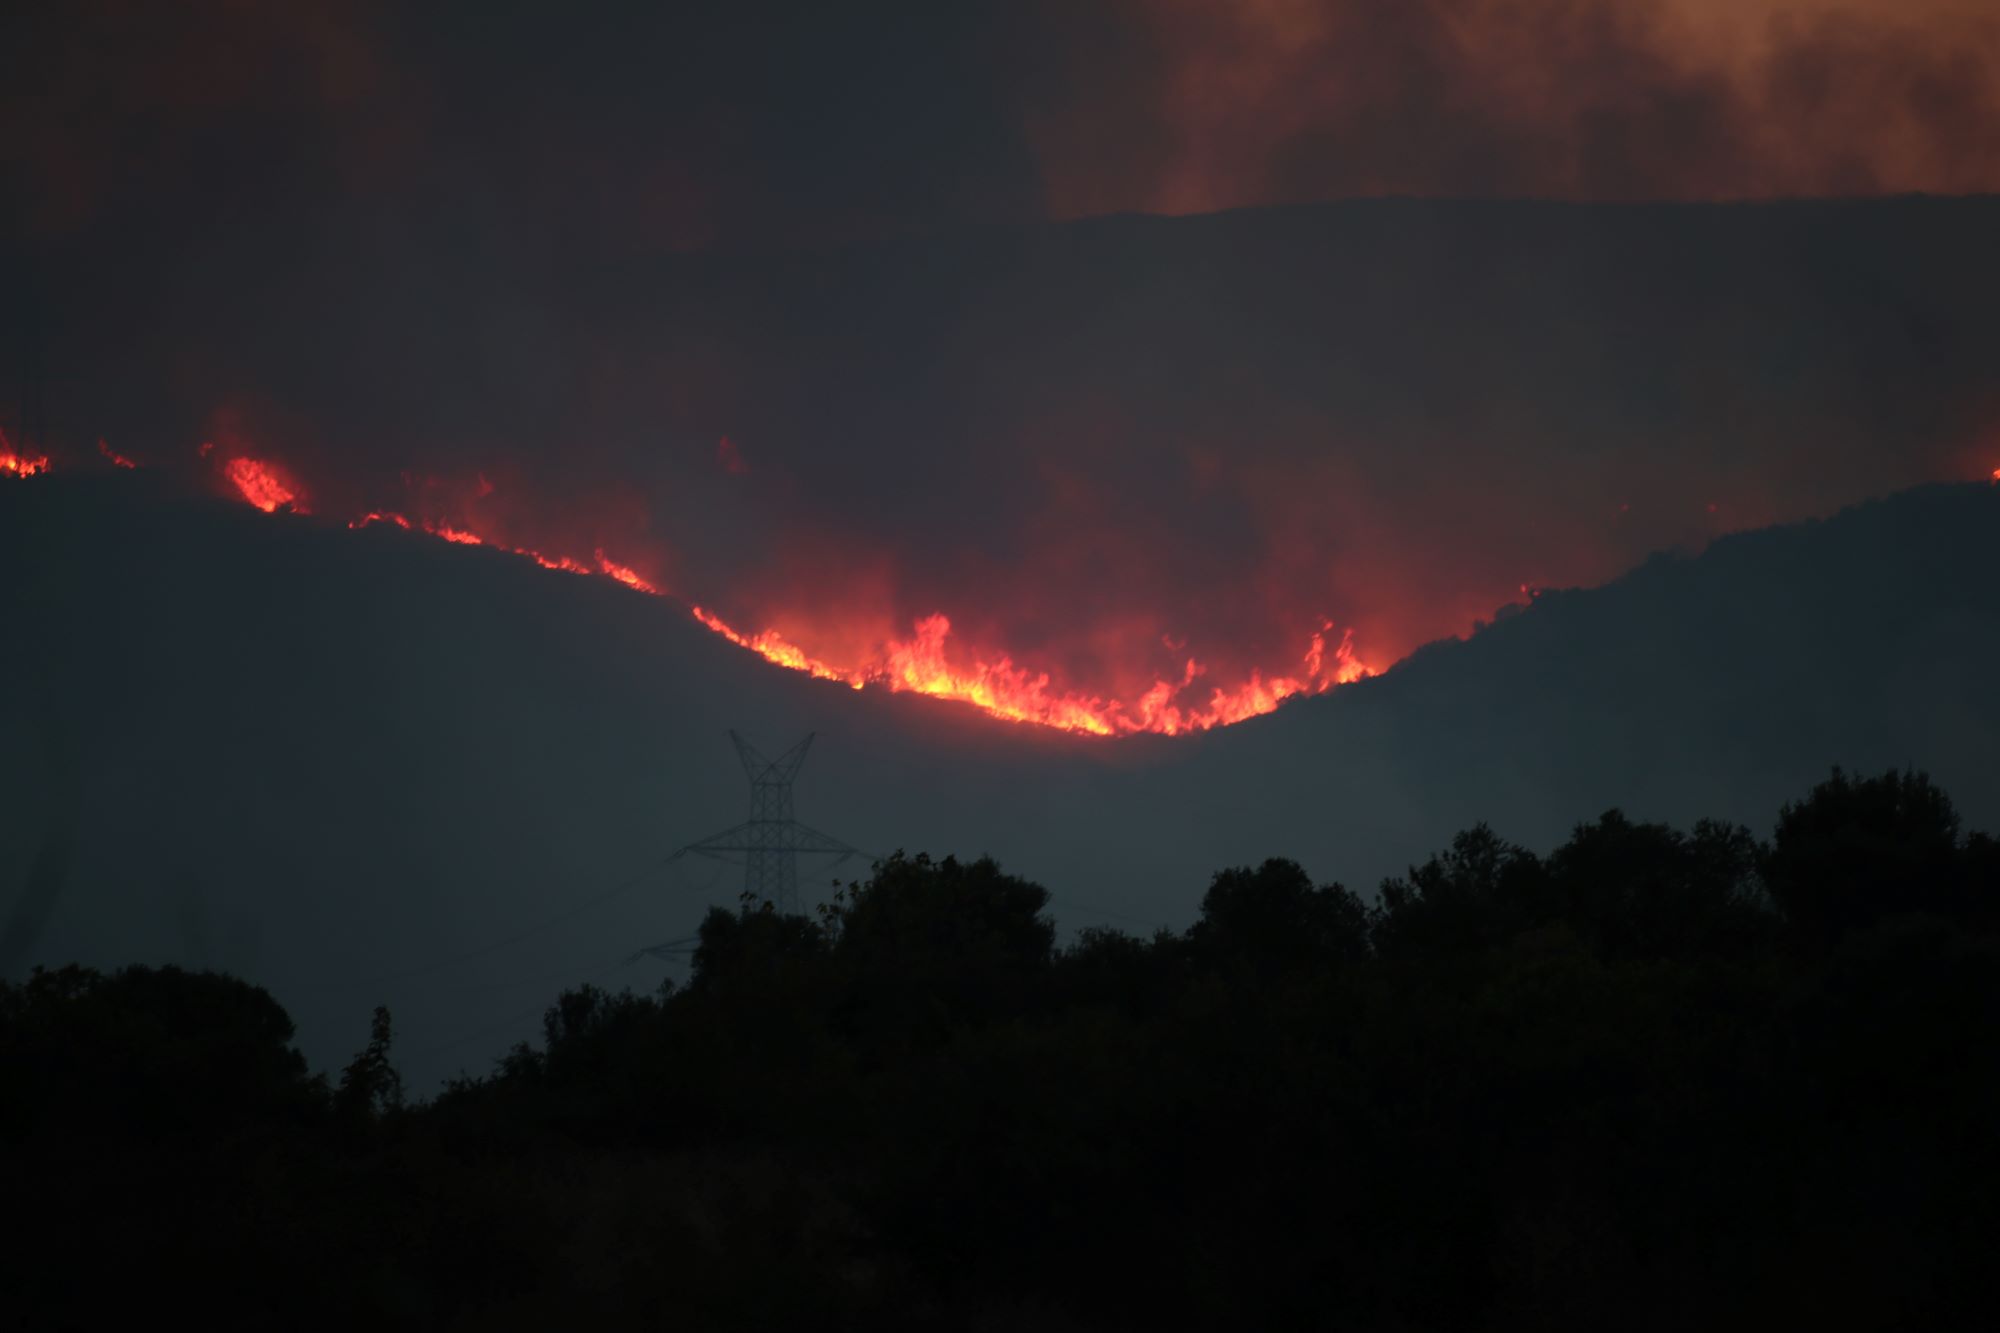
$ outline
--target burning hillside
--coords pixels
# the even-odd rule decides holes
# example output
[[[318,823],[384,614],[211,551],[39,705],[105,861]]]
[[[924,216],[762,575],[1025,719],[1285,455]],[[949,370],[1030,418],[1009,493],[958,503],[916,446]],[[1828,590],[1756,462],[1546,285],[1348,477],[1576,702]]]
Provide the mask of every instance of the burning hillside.
[[[1131,695],[1105,694],[1077,687],[1008,654],[955,638],[949,616],[938,611],[916,619],[907,635],[847,632],[842,638],[863,648],[828,654],[773,627],[744,632],[707,607],[689,602],[690,615],[713,632],[779,666],[851,686],[915,693],[966,703],[996,718],[1101,736],[1147,733],[1174,735],[1222,726],[1269,712],[1292,696],[1318,694],[1374,673],[1356,654],[1351,630],[1334,637],[1334,623],[1322,620],[1297,660],[1270,672],[1258,668],[1219,682],[1195,655],[1181,656],[1177,676],[1158,676]],[[348,529],[387,528],[502,551],[552,571],[608,578],[641,594],[679,601],[683,597],[597,546],[584,553],[515,542],[483,509],[497,488],[481,474],[469,487],[404,474],[407,509],[369,509],[346,521]],[[306,490],[290,468],[244,451],[241,442],[221,449],[206,441],[199,450],[222,491],[267,514],[312,514]],[[0,470],[25,477],[48,470],[47,456],[0,448]],[[121,469],[139,466],[100,441],[101,457]],[[1186,643],[1166,640],[1160,646],[1179,655]]]
[[[1832,512],[1873,494],[1991,472],[1994,411],[1984,370],[2000,352],[2000,288],[1982,266],[2000,200],[1712,208],[1376,203],[1176,219],[1121,219],[780,254],[702,254],[640,269],[554,246],[543,270],[502,257],[351,251],[350,240],[405,233],[346,229],[226,288],[226,309],[192,298],[132,326],[121,284],[75,285],[60,307],[60,431],[11,466],[181,468],[204,439],[203,483],[274,515],[299,513],[372,542],[425,534],[660,593],[711,630],[792,669],[853,685],[957,699],[1000,717],[1100,735],[1209,729],[1333,687],[1475,625],[1531,587],[1599,586],[1660,550],[1697,551],[1718,535]]]
[[[938,593],[919,570],[897,592],[930,596],[914,610],[897,610],[881,561],[862,548],[850,565],[836,551],[802,563],[794,551],[780,570],[807,571],[788,587],[768,571],[716,587],[714,560],[686,560],[642,522],[606,520],[600,503],[597,522],[578,521],[572,496],[549,497],[475,472],[468,480],[405,472],[361,503],[354,483],[330,473],[323,488],[233,426],[196,450],[204,488],[278,517],[312,515],[355,532],[394,531],[503,552],[553,572],[610,579],[633,591],[674,603],[709,631],[779,666],[852,687],[920,694],[968,704],[995,718],[1095,736],[1180,735],[1225,726],[1271,712],[1290,697],[1318,695],[1373,674],[1412,646],[1408,632],[1365,655],[1355,628],[1322,614],[1286,615],[1285,597],[1303,602],[1315,587],[1309,565],[1325,555],[1301,537],[1277,572],[1299,567],[1294,590],[1268,572],[1217,603],[1198,577],[1184,583],[1184,624],[1141,606],[1122,616],[1105,614],[1106,589],[1142,586],[1087,544],[1054,540],[1044,559],[1046,580],[1029,583],[1046,604],[1020,603],[1020,580],[992,580],[957,600]],[[48,454],[0,438],[0,475],[31,477],[51,469]],[[1439,638],[1465,629],[1455,609],[1424,604],[1403,608],[1402,628],[1414,623]],[[141,464],[99,439],[96,458],[77,462],[132,470]],[[750,472],[737,446],[724,441],[716,465],[733,479]]]
[[[45,455],[22,448],[18,448],[9,442],[4,432],[0,432],[0,475],[23,477],[33,476],[47,470],[49,460]]]

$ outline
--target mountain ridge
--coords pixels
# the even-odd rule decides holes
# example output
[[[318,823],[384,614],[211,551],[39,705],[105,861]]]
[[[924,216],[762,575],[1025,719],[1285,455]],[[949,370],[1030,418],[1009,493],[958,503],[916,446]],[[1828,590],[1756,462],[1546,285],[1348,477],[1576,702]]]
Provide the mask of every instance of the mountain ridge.
[[[1646,564],[1601,589],[1557,592],[1467,638],[1430,645],[1384,675],[1210,734],[1104,742],[995,721],[963,706],[810,680],[735,649],[663,602],[491,553],[373,529],[355,534],[238,507],[173,504],[121,477],[33,479],[0,491],[0,550],[15,575],[0,592],[0,611],[20,646],[0,660],[0,689],[14,701],[0,750],[0,876],[18,885],[53,802],[67,801],[81,849],[41,944],[48,960],[202,962],[285,979],[309,1049],[327,1058],[354,1045],[353,1016],[387,999],[427,1050],[545,993],[549,975],[651,984],[619,961],[639,946],[685,934],[706,902],[734,900],[727,867],[647,871],[676,847],[742,819],[745,795],[725,730],[781,747],[811,729],[823,736],[799,783],[798,817],[878,856],[896,849],[985,854],[1050,887],[1063,924],[1184,924],[1212,870],[1282,855],[1366,889],[1479,820],[1534,848],[1612,805],[1643,819],[1761,821],[1830,768],[1924,767],[1954,794],[1972,827],[1999,825],[2000,589],[1980,571],[2000,568],[2000,486],[1931,486]],[[534,926],[638,875],[632,894],[537,933]],[[443,961],[527,931],[517,943],[461,965]],[[442,1072],[467,1055],[446,1048],[418,1072]]]

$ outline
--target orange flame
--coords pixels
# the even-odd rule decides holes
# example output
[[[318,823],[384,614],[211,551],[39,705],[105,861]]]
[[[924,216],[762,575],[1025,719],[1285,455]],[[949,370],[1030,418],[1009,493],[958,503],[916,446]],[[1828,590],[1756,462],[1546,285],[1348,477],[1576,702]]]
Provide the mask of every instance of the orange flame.
[[[0,474],[24,478],[48,471],[49,461],[46,455],[30,453],[24,448],[17,448],[10,443],[4,432],[0,432]]]
[[[601,548],[596,551],[596,556],[599,572],[635,590],[653,595],[660,595],[660,590],[637,574],[633,569],[610,560]]]
[[[843,682],[858,690],[862,688],[865,681],[810,657],[805,651],[769,629],[750,637],[740,633],[698,605],[691,607],[692,615],[705,626],[731,642],[750,650],[781,666],[808,673],[819,678]]]
[[[530,548],[511,545],[491,539],[464,526],[428,521],[414,523],[402,513],[391,511],[372,511],[348,523],[350,529],[361,529],[380,524],[393,526],[406,531],[419,531],[453,544],[483,546],[526,558],[546,569],[578,574],[602,574],[638,591],[657,596],[665,596],[663,590],[629,566],[613,561],[601,547],[595,551],[595,564],[589,564],[563,555],[552,556]],[[478,495],[482,497],[492,492],[491,483],[481,477]]]
[[[96,444],[100,454],[114,465],[124,469],[136,469],[138,464],[113,450],[108,445],[101,437]]]
[[[268,464],[248,457],[238,457],[228,460],[223,467],[224,473],[248,503],[268,514],[284,507],[301,514],[308,512],[301,495]]]
[[[1355,657],[1350,633],[1344,634],[1329,658],[1324,638],[1331,625],[1312,636],[1298,675],[1266,679],[1256,672],[1237,690],[1214,689],[1205,708],[1185,708],[1171,702],[1204,671],[1192,658],[1178,684],[1158,679],[1129,709],[1121,702],[1052,689],[1050,674],[1019,667],[1007,656],[955,666],[946,652],[951,629],[948,617],[937,613],[917,621],[912,639],[884,642],[874,663],[844,670],[818,659],[774,631],[744,634],[697,605],[692,614],[711,630],[781,666],[862,688],[869,684],[969,703],[998,718],[1107,737],[1145,732],[1176,735],[1230,724],[1271,711],[1292,696],[1318,693],[1376,674]]]
[[[1144,733],[1177,735],[1228,725],[1271,711],[1291,697],[1318,694],[1376,673],[1355,655],[1350,629],[1329,647],[1330,621],[1313,634],[1295,672],[1268,677],[1255,670],[1236,688],[1213,687],[1204,705],[1186,705],[1176,702],[1207,670],[1191,656],[1175,679],[1158,678],[1129,703],[1057,688],[1049,672],[1021,666],[1005,653],[983,656],[954,643],[950,618],[938,612],[915,621],[910,637],[882,639],[857,665],[841,666],[818,657],[774,628],[745,634],[700,605],[690,605],[691,614],[707,629],[779,666],[861,690],[869,686],[964,702],[1000,719],[1107,737]],[[666,590],[597,547],[590,562],[494,540],[462,520],[451,523],[375,509],[348,522],[349,529],[389,526],[456,544],[488,547],[531,560],[547,570],[607,577],[648,596],[667,597]],[[300,489],[275,465],[243,455],[225,461],[222,470],[246,502],[265,512],[307,513]],[[46,470],[47,459],[6,450],[0,437],[0,470],[24,476]],[[121,467],[137,466],[99,443],[105,456]],[[1186,642],[1166,635],[1161,643],[1178,653]],[[493,487],[482,475],[475,499],[491,494]]]

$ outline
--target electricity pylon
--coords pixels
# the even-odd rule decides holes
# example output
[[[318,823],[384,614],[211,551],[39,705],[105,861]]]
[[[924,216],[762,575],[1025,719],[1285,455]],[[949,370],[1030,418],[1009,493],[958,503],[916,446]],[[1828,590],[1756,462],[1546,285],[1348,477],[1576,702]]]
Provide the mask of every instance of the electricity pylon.
[[[792,785],[816,735],[812,733],[774,760],[768,760],[733,729],[730,734],[751,784],[750,820],[690,844],[685,850],[691,854],[726,860],[739,855],[745,859],[744,892],[755,900],[772,902],[783,913],[798,912],[797,859],[801,854],[833,856],[833,865],[862,854],[851,846],[799,823],[794,816]]]
[[[812,733],[774,760],[768,759],[734,730],[729,733],[751,784],[750,819],[680,848],[673,859],[691,855],[726,861],[743,858],[745,895],[752,901],[770,902],[781,913],[798,914],[797,861],[801,855],[832,857],[829,867],[865,854],[844,842],[799,823],[794,816],[792,785],[817,733]],[[690,941],[681,940],[640,951],[663,956],[684,952]]]

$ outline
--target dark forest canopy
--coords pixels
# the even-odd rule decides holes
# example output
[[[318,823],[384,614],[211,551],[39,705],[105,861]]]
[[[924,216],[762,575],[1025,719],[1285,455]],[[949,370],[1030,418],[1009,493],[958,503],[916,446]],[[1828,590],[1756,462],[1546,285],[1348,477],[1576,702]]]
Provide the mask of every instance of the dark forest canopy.
[[[650,995],[568,990],[547,1009],[543,1037],[424,1103],[403,1100],[385,1009],[339,1078],[309,1074],[278,1002],[243,981],[175,969],[43,970],[0,990],[0,1136],[23,1230],[5,1309],[31,1327],[95,1327],[129,1304],[206,1310],[214,1327],[375,1323],[398,1327],[788,1327],[1155,1328],[1168,1326],[1434,1328],[1928,1325],[1995,1294],[1983,1240],[2000,1229],[1993,1133],[2000,1096],[2000,843],[1962,828],[1946,794],[1915,772],[1860,778],[1839,772],[1780,814],[1769,840],[1715,821],[1683,831],[1606,812],[1542,857],[1480,825],[1367,900],[1278,859],[1216,873],[1192,928],[1145,938],[1094,929],[1059,947],[1045,891],[992,863],[895,855],[810,918],[749,902],[704,921],[691,982]]]

